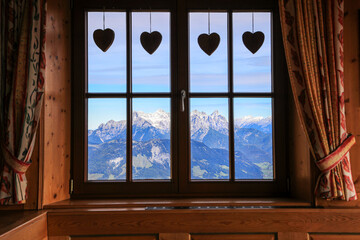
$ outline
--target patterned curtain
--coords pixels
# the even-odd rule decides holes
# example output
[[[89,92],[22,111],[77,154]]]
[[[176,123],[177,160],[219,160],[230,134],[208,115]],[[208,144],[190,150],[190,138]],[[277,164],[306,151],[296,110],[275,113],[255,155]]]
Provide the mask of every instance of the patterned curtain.
[[[27,182],[25,173],[31,163],[31,156],[33,151],[42,102],[45,67],[45,18],[46,9],[45,0],[1,0],[1,61],[0,122],[0,139],[1,145],[0,164],[0,204],[18,204],[25,203],[27,196]]]
[[[356,200],[357,198],[351,172],[349,150],[355,143],[355,137],[347,133],[346,125],[344,97],[343,50],[343,34],[344,0],[279,0],[280,13],[284,45],[291,84],[297,110],[308,140],[311,151],[321,172],[317,184],[316,191],[322,197],[327,199]]]

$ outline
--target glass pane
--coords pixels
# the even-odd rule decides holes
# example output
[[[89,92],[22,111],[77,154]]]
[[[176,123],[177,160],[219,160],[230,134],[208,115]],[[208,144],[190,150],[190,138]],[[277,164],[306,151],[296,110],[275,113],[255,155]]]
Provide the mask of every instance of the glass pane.
[[[189,13],[190,29],[189,33],[190,35],[189,43],[190,49],[190,88],[191,92],[227,92],[228,88],[227,40],[227,13],[210,13],[210,34],[214,32],[220,35],[220,43],[217,49],[209,56],[201,49],[198,43],[198,37],[202,34],[208,34],[208,13]]]
[[[236,98],[234,101],[234,127],[235,149],[235,179],[273,179],[273,152],[272,129],[272,98]]]
[[[122,12],[105,12],[105,28],[111,28],[115,33],[114,41],[108,50],[104,52],[96,45],[93,38],[93,34],[96,29],[103,29],[103,12],[89,12],[88,15],[88,92],[126,92],[126,14]]]
[[[191,113],[190,119],[191,129],[191,179],[229,179],[229,145],[228,122],[228,99],[218,98],[195,98],[190,99]]]
[[[133,85],[132,87],[134,92],[170,92],[170,13],[166,12],[151,12],[151,35],[147,35],[149,39],[153,39],[156,30],[163,36],[160,44],[156,51],[150,54],[145,50],[141,44],[140,39],[141,34],[144,32],[150,33],[150,12],[136,12],[132,14],[132,79]]]
[[[88,102],[88,180],[126,180],[126,99],[89,99]]]
[[[132,153],[133,157],[132,162],[133,179],[171,179],[170,145],[170,100],[167,98],[155,98],[139,99],[133,99],[133,113],[132,134],[133,138]]]
[[[258,12],[254,13],[254,32],[261,31],[264,33],[265,37],[264,42],[260,49],[254,54],[247,49],[244,44],[242,38],[243,33],[247,31],[252,32],[252,12],[247,12],[245,13],[233,13],[233,56],[234,65],[233,69],[234,79],[234,92],[271,92],[271,37],[271,13],[267,12]]]

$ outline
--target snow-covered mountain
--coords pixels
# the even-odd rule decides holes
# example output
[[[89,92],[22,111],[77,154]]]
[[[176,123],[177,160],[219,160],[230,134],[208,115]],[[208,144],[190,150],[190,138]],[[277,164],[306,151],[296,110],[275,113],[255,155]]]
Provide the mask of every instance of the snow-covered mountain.
[[[143,126],[147,124],[149,124],[154,127],[165,132],[169,131],[170,125],[170,113],[168,113],[161,109],[160,109],[153,113],[145,113],[141,111],[135,112],[133,114],[133,124],[136,126]]]
[[[226,118],[224,116],[220,115],[218,111],[214,111],[212,114],[208,115],[204,112],[199,112],[201,111],[193,110],[190,117],[191,119],[191,139],[202,142],[206,135],[209,133],[210,129],[214,130],[224,135],[228,135],[228,122]]]
[[[158,110],[152,113],[133,112],[132,137],[133,135],[132,149],[133,175],[134,179],[144,178],[153,179],[170,179],[170,158],[171,154],[170,141],[170,114],[162,110]],[[228,166],[229,158],[229,125],[227,119],[215,110],[211,115],[195,110],[190,114],[191,138],[191,174],[194,179],[227,179],[229,172]],[[236,177],[242,179],[259,179],[272,177],[272,122],[271,117],[253,117],[249,116],[234,120],[235,173]],[[115,121],[111,120],[106,123],[101,124],[97,129],[88,131],[88,155],[89,179],[123,179],[126,175],[126,121]]]
[[[267,117],[262,117],[260,116],[256,117],[250,116],[246,116],[242,118],[235,119],[234,123],[234,127],[237,128],[253,128],[257,130],[260,130],[264,132],[269,133],[272,131],[272,120],[271,116]]]
[[[153,113],[135,112],[133,114],[133,139],[137,141],[145,141],[156,138],[163,139],[170,139],[170,114],[160,109]],[[191,139],[202,142],[210,141],[209,136],[213,140],[216,138],[223,139],[227,139],[228,133],[228,120],[217,111],[214,111],[211,115],[195,110],[190,114]],[[119,138],[126,139],[126,120],[118,121],[111,120],[106,123],[101,124],[96,130],[88,130],[88,143],[97,144]],[[235,119],[234,123],[235,131],[242,128],[255,129],[267,133],[271,133],[272,129],[272,121],[271,117],[256,117],[248,116],[243,118]],[[227,148],[222,145],[228,144],[215,141],[222,148]]]
[[[106,123],[104,123],[100,124],[98,128],[95,130],[89,130],[88,133],[88,143],[91,144],[98,144],[117,138],[121,138],[125,139],[126,137],[126,120],[118,121],[111,120]]]
[[[144,142],[133,142],[133,154],[132,158],[133,166],[133,179],[169,179],[171,175],[170,160],[170,140],[152,140]],[[102,144],[89,146],[88,151],[89,157],[88,164],[89,180],[95,180],[126,179],[126,140],[114,140]],[[229,175],[229,168],[228,151],[223,149],[210,148],[204,144],[196,141],[192,141],[191,174],[193,179],[227,179]],[[242,179],[262,179],[264,176],[261,167],[256,165],[243,153],[237,152],[235,158],[235,169],[236,177]]]
[[[160,109],[153,113],[135,112],[133,114],[133,140],[140,141],[145,141],[156,138],[163,139],[170,139],[170,114]],[[105,142],[110,140],[117,139],[126,139],[126,120],[117,121],[111,120],[106,123],[100,124],[96,130],[88,130],[88,142],[91,144],[97,144]]]

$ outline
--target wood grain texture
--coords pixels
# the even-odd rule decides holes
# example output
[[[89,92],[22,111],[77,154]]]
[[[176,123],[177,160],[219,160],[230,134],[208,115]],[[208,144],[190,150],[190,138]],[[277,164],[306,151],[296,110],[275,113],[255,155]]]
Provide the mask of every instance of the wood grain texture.
[[[37,130],[37,138],[35,144],[33,153],[31,159],[32,162],[26,174],[27,179],[28,183],[27,189],[28,193],[28,199],[27,199],[25,204],[24,205],[24,209],[29,210],[36,210],[38,205],[38,201],[39,179],[39,127]]]
[[[139,235],[133,236],[125,235],[127,236],[95,236],[93,237],[89,236],[71,237],[71,239],[78,240],[157,240],[157,236],[156,235],[150,236],[152,235],[147,235],[143,236]]]
[[[41,118],[42,120],[40,121],[39,130],[38,140],[39,142],[39,165],[38,184],[38,198],[37,205],[38,203],[37,209],[43,209],[43,200],[44,194],[43,196],[44,190],[44,124],[44,114],[45,110],[44,109],[44,104],[41,110],[40,120]]]
[[[308,233],[304,232],[280,232],[279,231],[277,240],[309,240],[309,236]]]
[[[38,239],[40,240],[47,239],[47,216],[46,212],[21,212],[20,211],[13,213],[8,213],[0,217],[0,240],[27,240],[32,239],[36,240]]]
[[[191,235],[191,240],[273,240],[275,239],[275,235],[273,234],[205,234],[203,235]]]
[[[352,173],[359,199],[360,195],[360,161],[357,160],[360,158],[360,126],[359,122],[360,116],[360,80],[359,69],[360,65],[359,56],[359,47],[360,43],[359,34],[360,30],[359,21],[359,17],[360,1],[356,0],[346,0],[344,3],[345,10],[344,25],[344,74],[345,96],[345,100],[346,116],[348,132],[353,134],[356,138],[357,144],[354,145],[350,151]],[[327,207],[360,207],[360,200],[350,202],[340,201],[328,201],[320,199],[317,199],[317,205]]]
[[[289,143],[288,147],[290,159],[289,160],[289,168],[291,179],[290,183],[291,195],[295,198],[304,200],[310,202],[314,199],[312,193],[313,191],[311,181],[312,180],[311,173],[311,165],[310,152],[309,147],[307,143],[305,134],[303,129],[300,123],[298,115],[295,106],[294,100],[292,95],[290,93],[288,105],[289,127]],[[288,90],[291,92],[291,89]]]
[[[118,208],[141,207],[154,207],[158,206],[167,207],[181,207],[190,206],[194,207],[199,206],[220,206],[218,207],[227,206],[276,206],[299,207],[306,207],[311,206],[309,202],[299,201],[295,199],[277,198],[250,198],[246,199],[228,198],[199,198],[177,199],[148,199],[89,199],[91,200],[83,199],[68,199],[44,206],[45,209],[54,209],[85,208]]]
[[[160,210],[152,211],[139,208],[131,209],[98,209],[58,210],[48,212],[48,231],[50,236],[69,235],[94,235],[111,234],[115,235],[124,234],[150,234],[163,232],[165,228],[167,233],[172,233],[186,232],[189,233],[248,233],[252,232],[259,233],[284,232],[325,232],[360,233],[360,209],[243,209],[221,210]]]
[[[46,57],[47,61],[44,106],[43,152],[44,163],[43,192],[43,204],[47,204],[62,200],[69,198],[70,160],[70,135],[71,127],[70,118],[71,106],[70,102],[71,91],[70,80],[71,76],[70,61],[71,57],[70,26],[70,1],[53,0],[48,2],[47,7],[47,33],[46,31],[47,46]]]
[[[310,240],[360,240],[360,235],[356,235],[348,234],[350,235],[342,234],[311,234],[310,236]]]
[[[159,236],[159,240],[191,240],[191,238],[189,233],[160,233]]]

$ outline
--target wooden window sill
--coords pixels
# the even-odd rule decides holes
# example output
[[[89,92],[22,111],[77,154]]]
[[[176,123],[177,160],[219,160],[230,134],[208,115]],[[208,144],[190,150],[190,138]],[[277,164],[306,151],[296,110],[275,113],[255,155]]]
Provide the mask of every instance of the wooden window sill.
[[[1,211],[0,218],[0,239],[33,239],[44,239],[47,235],[47,211]]]
[[[236,198],[232,199],[226,198],[200,198],[178,199],[163,199],[147,198],[145,199],[70,199],[61,201],[44,206],[44,209],[57,209],[102,208],[114,208],[155,207],[172,207],[176,208],[197,207],[252,207],[250,206],[259,207],[263,206],[266,207],[310,207],[312,206],[310,202],[301,201],[296,199],[286,198],[265,198],[243,199]]]

